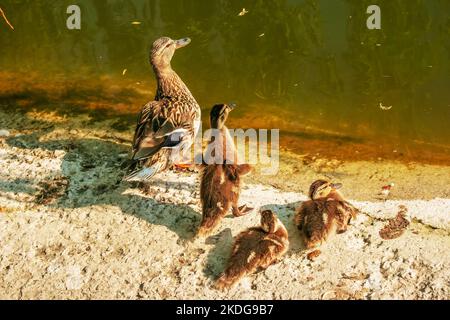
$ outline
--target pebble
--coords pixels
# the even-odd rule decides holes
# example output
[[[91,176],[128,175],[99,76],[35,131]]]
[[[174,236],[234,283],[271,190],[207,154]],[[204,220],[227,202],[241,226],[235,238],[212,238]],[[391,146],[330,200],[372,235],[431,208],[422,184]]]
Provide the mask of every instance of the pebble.
[[[1,129],[0,132],[0,137],[6,137],[10,136],[10,132],[9,131],[5,129]]]

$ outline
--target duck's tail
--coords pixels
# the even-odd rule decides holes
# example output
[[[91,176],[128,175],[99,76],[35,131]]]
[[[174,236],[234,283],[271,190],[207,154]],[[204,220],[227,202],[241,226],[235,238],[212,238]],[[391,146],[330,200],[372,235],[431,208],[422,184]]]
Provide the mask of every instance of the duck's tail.
[[[215,288],[222,290],[229,288],[235,284],[242,278],[246,275],[247,272],[245,268],[230,268],[223,272],[217,280],[215,284]]]
[[[201,237],[205,237],[209,235],[216,229],[225,213],[223,208],[210,208],[212,209],[208,211],[210,212],[203,213],[203,215],[202,220],[197,232],[197,235]]]
[[[129,181],[127,182],[136,181],[144,181],[149,180],[155,175],[159,172],[161,171],[162,167],[163,167],[161,163],[156,163],[152,165],[153,166],[140,168],[132,171],[125,176],[123,178],[124,181]]]

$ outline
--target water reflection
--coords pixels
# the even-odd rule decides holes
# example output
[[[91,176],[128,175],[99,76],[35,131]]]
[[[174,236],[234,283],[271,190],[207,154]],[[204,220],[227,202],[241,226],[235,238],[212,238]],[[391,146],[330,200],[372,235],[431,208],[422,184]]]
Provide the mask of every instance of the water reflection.
[[[382,9],[382,30],[366,30],[366,7],[372,3],[368,0],[200,1],[177,0],[153,1],[136,0],[76,1],[82,11],[82,30],[74,31],[65,29],[66,9],[74,1],[4,1],[2,5],[16,29],[12,31],[0,25],[0,67],[5,72],[33,72],[39,79],[61,77],[82,87],[99,82],[106,76],[113,79],[115,85],[136,89],[135,99],[123,100],[124,111],[133,112],[147,99],[151,97],[154,84],[147,53],[152,40],[162,35],[176,37],[189,36],[194,40],[190,46],[176,54],[173,64],[204,108],[221,101],[234,101],[242,105],[234,124],[242,126],[279,127],[291,136],[288,147],[304,141],[294,138],[306,134],[326,133],[330,135],[342,135],[382,144],[394,140],[408,147],[416,142],[441,146],[447,151],[450,129],[447,124],[450,114],[450,41],[449,2],[444,0],[393,0],[377,1]],[[91,95],[79,95],[78,100],[89,99],[92,106],[98,101],[94,91]],[[249,11],[245,16],[237,16],[243,6]],[[380,109],[380,104],[393,107],[388,111]],[[69,94],[72,98],[81,92],[76,91]],[[22,73],[17,77],[27,77]]]

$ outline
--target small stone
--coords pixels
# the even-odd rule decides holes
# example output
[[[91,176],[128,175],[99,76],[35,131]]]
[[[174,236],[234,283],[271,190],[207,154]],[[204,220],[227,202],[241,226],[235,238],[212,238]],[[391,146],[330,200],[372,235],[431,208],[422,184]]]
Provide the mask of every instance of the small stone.
[[[5,129],[1,129],[0,132],[0,137],[7,137],[11,134],[10,133],[9,131]]]

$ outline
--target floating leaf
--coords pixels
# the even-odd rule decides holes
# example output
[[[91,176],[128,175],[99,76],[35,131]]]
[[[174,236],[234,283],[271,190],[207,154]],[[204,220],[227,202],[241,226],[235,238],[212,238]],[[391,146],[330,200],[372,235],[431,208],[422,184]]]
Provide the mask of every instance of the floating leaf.
[[[391,106],[384,106],[380,101],[379,106],[379,108],[382,110],[386,110],[384,111],[389,110],[393,107]]]
[[[248,9],[247,11],[244,7],[238,15],[239,16],[243,16],[248,13]]]

